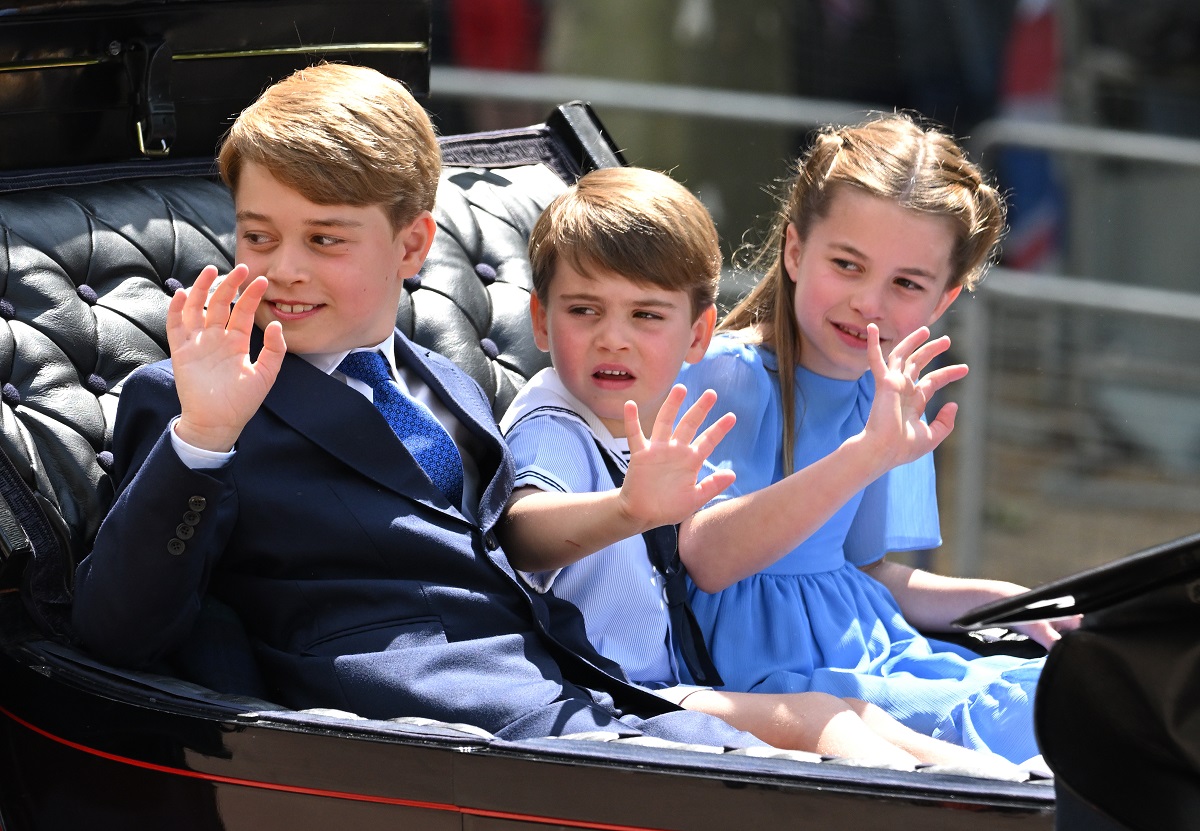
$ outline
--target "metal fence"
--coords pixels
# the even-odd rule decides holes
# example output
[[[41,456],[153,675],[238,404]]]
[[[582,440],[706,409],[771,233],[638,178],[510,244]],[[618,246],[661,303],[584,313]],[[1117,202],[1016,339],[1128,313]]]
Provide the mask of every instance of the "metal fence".
[[[1200,344],[1200,294],[1101,282],[1082,278],[1022,273],[996,267],[972,297],[960,299],[951,329],[954,343],[971,370],[957,394],[962,414],[953,438],[952,500],[955,529],[951,553],[954,573],[1001,575],[1013,571],[1013,558],[1023,562],[1016,570],[1037,583],[1200,528],[1200,366],[1176,364],[1164,356],[1145,355],[1137,343],[1110,334],[1143,326]]]

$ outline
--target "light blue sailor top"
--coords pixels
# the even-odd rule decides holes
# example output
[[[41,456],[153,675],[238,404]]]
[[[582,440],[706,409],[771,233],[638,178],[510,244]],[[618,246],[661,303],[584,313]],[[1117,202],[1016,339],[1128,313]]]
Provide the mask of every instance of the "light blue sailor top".
[[[650,564],[643,538],[638,534],[557,571],[521,574],[536,591],[550,591],[581,609],[588,637],[601,654],[621,665],[632,682],[655,689],[678,684],[678,673],[670,642],[669,620],[662,578]],[[593,412],[567,391],[552,368],[537,373],[520,391],[500,422],[516,466],[516,487],[532,486],[542,490],[575,493],[607,491],[616,487],[599,453],[607,453],[621,470],[627,469],[629,452],[627,439],[614,437]]]

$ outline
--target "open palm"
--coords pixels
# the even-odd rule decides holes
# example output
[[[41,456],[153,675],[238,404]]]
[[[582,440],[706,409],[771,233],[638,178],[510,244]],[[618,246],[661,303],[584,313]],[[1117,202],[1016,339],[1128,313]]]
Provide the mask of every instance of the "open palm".
[[[259,407],[276,379],[286,349],[281,326],[273,321],[264,332],[264,344],[257,361],[251,361],[249,351],[255,311],[266,290],[267,281],[263,276],[251,281],[239,297],[237,293],[248,276],[247,266],[238,265],[213,288],[219,274],[214,266],[206,266],[190,289],[179,289],[171,299],[167,316],[167,332],[177,391],[181,405],[181,417],[175,428],[179,438],[198,448],[217,451],[230,451],[245,425]]]
[[[640,521],[647,529],[680,522],[689,517],[731,484],[735,477],[731,470],[718,470],[697,483],[697,479],[706,459],[733,426],[735,418],[731,413],[724,415],[697,437],[696,432],[716,401],[716,393],[709,389],[688,409],[676,426],[675,421],[687,389],[677,384],[671,391],[657,414],[649,437],[645,436],[640,425],[637,404],[631,401],[626,403],[624,414],[630,449],[630,463],[620,494],[624,512]]]
[[[960,363],[922,374],[933,359],[946,352],[950,345],[950,339],[945,336],[929,341],[929,328],[922,327],[902,339],[885,359],[880,346],[878,327],[871,323],[868,327],[868,355],[875,382],[875,397],[865,430],[867,437],[878,444],[886,458],[895,466],[915,460],[936,448],[952,431],[958,406],[951,401],[943,406],[932,421],[927,422],[922,418],[932,397],[945,386],[964,377],[969,369]]]

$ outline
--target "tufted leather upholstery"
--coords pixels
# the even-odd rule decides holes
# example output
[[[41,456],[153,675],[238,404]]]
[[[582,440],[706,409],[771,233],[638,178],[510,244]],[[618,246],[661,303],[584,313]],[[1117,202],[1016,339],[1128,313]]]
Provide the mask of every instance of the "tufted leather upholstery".
[[[534,346],[527,312],[532,279],[526,248],[529,232],[543,209],[566,185],[543,166],[521,166],[508,169],[446,168],[439,189],[435,216],[439,229],[426,264],[403,295],[396,324],[408,337],[451,358],[484,387],[499,417],[525,380],[548,364],[548,357]]]
[[[232,201],[227,189],[207,175],[190,175],[69,185],[0,194],[0,448],[41,505],[62,546],[61,554],[35,539],[32,567],[24,569],[24,594],[42,627],[64,635],[73,566],[87,550],[114,491],[107,475],[112,424],[121,382],[136,367],[166,357],[165,316],[170,295],[211,263],[227,271],[234,251]],[[558,158],[553,166],[512,157],[496,168],[446,167],[435,214],[439,230],[425,268],[407,284],[397,315],[397,326],[413,339],[452,358],[480,383],[500,413],[526,379],[548,363],[533,343],[527,315],[531,276],[525,248],[531,226],[547,203],[564,188],[563,172],[597,165],[596,159],[567,156],[544,140],[555,132],[542,127],[512,132]],[[456,136],[453,145],[455,161],[470,161],[471,141]],[[484,143],[488,153],[506,144],[504,134],[488,134]],[[3,577],[11,586],[19,570],[10,566]]]

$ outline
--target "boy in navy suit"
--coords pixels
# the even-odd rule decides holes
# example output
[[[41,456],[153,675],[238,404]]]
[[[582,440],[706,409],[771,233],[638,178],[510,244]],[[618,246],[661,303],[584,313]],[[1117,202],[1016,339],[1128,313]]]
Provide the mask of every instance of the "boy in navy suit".
[[[419,271],[436,230],[431,214],[441,163],[430,120],[401,84],[369,69],[326,64],[298,72],[268,89],[234,124],[219,154],[220,171],[235,196],[238,265],[222,280],[212,266],[172,298],[166,320],[172,359],[135,372],[125,383],[114,430],[116,501],[77,573],[74,621],[83,644],[112,662],[145,666],[170,654],[193,632],[206,595],[230,605],[246,626],[273,698],[295,708],[335,707],[373,718],[417,716],[474,724],[507,739],[603,729],[736,747],[756,742],[710,716],[685,711],[632,685],[578,633],[549,625],[574,611],[524,591],[493,533],[513,488],[513,466],[481,389],[449,361],[415,345],[393,329],[403,281]],[[402,441],[397,421],[422,425]]]

